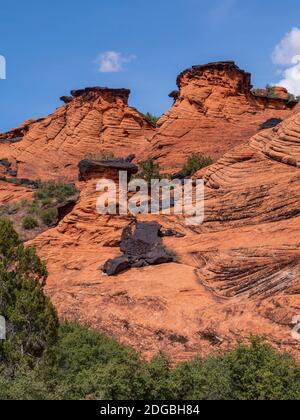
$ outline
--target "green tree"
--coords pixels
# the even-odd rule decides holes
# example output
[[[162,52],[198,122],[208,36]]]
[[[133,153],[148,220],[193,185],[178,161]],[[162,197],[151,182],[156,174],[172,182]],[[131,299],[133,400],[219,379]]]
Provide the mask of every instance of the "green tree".
[[[159,165],[155,162],[154,158],[151,157],[147,159],[147,160],[139,162],[139,171],[137,175],[134,177],[143,179],[149,183],[151,183],[152,178],[153,179],[159,179],[161,178]]]
[[[148,111],[145,115],[146,119],[154,126],[156,126],[159,119],[160,118],[155,116],[149,112]]]
[[[41,218],[44,224],[48,226],[50,226],[54,224],[57,220],[58,216],[58,210],[55,208],[50,208],[41,211]]]
[[[27,230],[31,230],[37,227],[38,227],[38,222],[36,218],[30,215],[27,215],[22,221],[22,225],[23,229]]]
[[[10,221],[0,219],[0,251],[1,255],[0,264],[0,313],[6,320],[7,339],[0,342],[0,361],[12,369],[21,362],[33,364],[39,358],[57,341],[58,320],[55,309],[43,292],[47,276],[47,271],[45,266],[38,257],[34,248],[30,247],[25,248],[21,243]]]
[[[293,359],[289,356],[285,354],[278,354],[271,346],[267,344],[260,338],[256,337],[252,337],[250,347],[243,344],[239,345],[236,349],[225,356],[225,361],[230,371],[232,386],[232,398],[238,400],[287,400],[300,399],[300,370]]]
[[[192,153],[192,154],[188,156],[187,161],[182,170],[182,173],[186,176],[191,176],[193,175],[200,170],[206,167],[212,165],[213,161],[210,157],[206,157],[198,153]]]

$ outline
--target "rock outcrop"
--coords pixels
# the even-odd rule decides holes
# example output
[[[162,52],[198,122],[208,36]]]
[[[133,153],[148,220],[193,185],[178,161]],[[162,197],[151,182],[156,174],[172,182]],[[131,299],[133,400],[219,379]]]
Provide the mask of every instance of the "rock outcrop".
[[[139,222],[134,224],[136,226],[129,225],[122,231],[120,248],[124,255],[106,261],[103,267],[103,272],[110,276],[116,275],[129,268],[139,268],[151,265],[158,265],[173,262],[174,258],[162,245],[160,232],[161,226],[156,222]]]
[[[156,135],[149,145],[154,129],[143,116],[127,104],[129,91],[93,88],[72,92],[71,96],[62,98],[65,105],[46,118],[28,121],[17,129],[0,136],[0,177],[32,178],[77,180],[79,162],[87,155],[113,151],[117,157],[137,153],[137,158],[155,156],[166,172],[180,170],[188,153],[197,152],[217,158],[227,152],[220,160],[194,176],[205,180],[205,220],[201,226],[187,226],[182,215],[100,215],[95,206],[100,193],[96,187],[99,178],[110,178],[116,180],[119,169],[126,169],[129,176],[138,170],[129,160],[84,159],[80,164],[79,200],[61,209],[59,225],[40,234],[32,242],[47,264],[49,275],[46,291],[55,305],[61,318],[87,323],[131,345],[148,357],[163,349],[176,361],[187,359],[197,354],[209,354],[216,346],[222,350],[230,348],[240,339],[247,339],[250,334],[265,335],[273,346],[292,353],[300,360],[299,343],[291,335],[292,318],[300,313],[300,106],[283,98],[272,99],[252,94],[250,76],[230,61],[191,68],[178,77],[179,92],[172,92],[175,103],[168,113],[160,119]],[[31,198],[32,188],[0,181],[0,203]],[[177,260],[160,265],[145,265],[154,245],[154,249],[172,251]],[[153,226],[145,241],[139,242],[139,235],[127,226]],[[100,271],[108,260],[115,276],[109,277]]]
[[[185,162],[188,155],[194,152],[198,152],[216,159],[220,157],[230,149],[246,141],[259,130],[264,122],[271,119],[283,119],[288,116],[295,105],[295,101],[290,103],[283,89],[277,88],[279,97],[272,99],[263,95],[257,96],[252,93],[251,75],[238,68],[234,62],[218,62],[200,66],[195,66],[181,73],[177,79],[178,91],[174,91],[170,95],[174,100],[174,104],[168,112],[159,119],[157,132],[143,155],[156,158],[163,170],[169,172],[175,172],[180,170]]]
[[[32,189],[28,187],[24,187],[14,184],[5,182],[0,180],[0,207],[8,204],[21,202],[23,200],[32,200],[33,194],[33,193]]]
[[[129,161],[130,159],[126,159],[118,158],[120,159],[96,160],[90,160],[86,159],[81,161],[78,166],[79,166],[79,181],[86,181],[90,179],[94,179],[98,177],[98,179],[105,178],[119,182],[119,171],[127,172],[128,177],[137,173],[138,171],[138,167]],[[134,159],[135,155],[132,156]]]
[[[62,179],[70,181],[77,179],[77,166],[79,161],[90,155],[96,156],[108,152],[113,152],[115,156],[122,156],[131,153],[137,153],[144,148],[153,134],[153,127],[143,114],[128,106],[128,99],[130,91],[126,89],[86,88],[87,89],[72,91],[72,97],[62,97],[65,105],[59,108],[51,115],[37,120],[29,120],[16,129],[6,133],[0,134],[0,158],[7,159],[11,162],[11,166],[17,177],[36,179]]]
[[[247,339],[250,334],[265,335],[270,343],[282,351],[289,351],[300,359],[299,344],[291,335],[291,325],[293,317],[300,314],[300,129],[299,111],[276,127],[261,131],[247,144],[234,149],[200,175],[205,178],[205,220],[202,226],[190,227],[186,225],[183,217],[173,215],[103,216],[96,213],[96,180],[90,179],[83,185],[80,199],[73,211],[64,218],[58,227],[42,234],[33,241],[40,255],[46,260],[50,275],[47,286],[47,292],[56,306],[61,317],[87,322],[133,346],[148,357],[160,350],[166,351],[175,360],[183,360],[199,353],[208,355],[216,346],[224,350],[233,347],[239,339]],[[118,257],[121,235],[125,227],[137,222],[159,222],[164,232],[176,232],[175,236],[164,235],[162,243],[176,254],[176,262],[131,269],[114,277],[101,276],[100,268],[108,260]],[[126,255],[120,263],[124,269],[129,264]]]

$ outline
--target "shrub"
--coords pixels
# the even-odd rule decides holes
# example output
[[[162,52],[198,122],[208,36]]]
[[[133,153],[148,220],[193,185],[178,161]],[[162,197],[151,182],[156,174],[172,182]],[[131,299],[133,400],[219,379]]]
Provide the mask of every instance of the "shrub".
[[[37,219],[32,216],[27,216],[23,219],[22,224],[23,229],[27,230],[31,230],[37,227],[38,227],[38,223]]]
[[[6,206],[6,212],[8,215],[12,215],[18,213],[20,209],[21,208],[20,203],[11,203]]]
[[[279,354],[269,345],[264,342],[262,338],[256,337],[252,337],[250,347],[243,344],[238,346],[235,350],[224,356],[224,359],[230,371],[230,376],[232,384],[232,388],[231,395],[233,399],[240,400],[280,400],[300,399],[300,368],[291,357],[285,354]]]
[[[268,85],[266,87],[267,92],[267,96],[272,99],[277,99],[278,97],[278,96],[275,91],[274,88],[274,86]]]
[[[40,201],[44,205],[52,203],[63,203],[69,198],[73,196],[78,192],[74,184],[63,183],[63,182],[50,181],[48,182],[39,183],[39,189],[35,192],[34,197],[35,201]]]
[[[115,158],[115,156],[113,152],[101,152],[99,153],[90,153],[85,156],[85,159],[92,160],[100,161],[105,160],[103,161],[110,160],[111,160]]]
[[[58,210],[55,208],[50,208],[41,211],[41,218],[44,224],[48,226],[50,226],[54,224],[57,220],[58,216]]]
[[[11,165],[7,158],[0,158],[0,165],[4,166],[5,168],[9,168]]]
[[[152,114],[148,112],[145,115],[146,119],[154,126],[156,126],[159,119],[159,117],[157,117]]]
[[[238,345],[236,349],[224,354],[206,358],[198,358],[177,366],[172,373],[171,387],[173,391],[173,399],[205,400],[209,399],[218,400],[286,400],[299,399],[300,393],[300,368],[291,357],[277,353],[274,349],[260,338],[253,337],[250,346],[242,344]]]
[[[138,174],[134,177],[143,179],[149,183],[150,183],[152,179],[159,179],[161,178],[159,166],[160,165],[156,164],[154,158],[148,158],[147,160],[139,162],[139,169],[140,167]]]
[[[197,153],[193,153],[188,157],[187,161],[182,170],[183,174],[186,176],[191,176],[195,174],[198,171],[206,167],[212,165],[213,161],[210,157],[206,157],[202,155]]]

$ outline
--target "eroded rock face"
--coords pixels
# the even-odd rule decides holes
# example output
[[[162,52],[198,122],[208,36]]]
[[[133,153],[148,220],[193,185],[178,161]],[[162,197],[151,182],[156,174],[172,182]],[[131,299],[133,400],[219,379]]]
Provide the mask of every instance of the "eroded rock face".
[[[254,96],[251,92],[250,76],[230,62],[191,68],[178,78],[179,91],[172,94],[175,104],[159,123],[158,132],[146,156],[155,155],[166,170],[179,171],[186,156],[192,152],[199,152],[216,157],[238,144],[243,143],[230,151],[213,165],[195,175],[205,179],[205,220],[202,226],[189,227],[182,216],[152,215],[99,215],[95,206],[100,193],[95,190],[99,176],[110,177],[120,168],[90,160],[81,167],[80,199],[63,215],[59,225],[41,234],[32,241],[47,264],[49,275],[46,291],[58,310],[60,317],[85,322],[133,346],[147,356],[152,356],[160,350],[165,351],[176,361],[188,359],[197,354],[208,354],[218,346],[222,351],[231,348],[240,339],[247,339],[250,334],[266,335],[271,344],[283,351],[288,351],[300,358],[299,343],[291,337],[291,322],[293,317],[300,314],[300,167],[300,108],[283,99],[275,100]],[[131,152],[142,155],[141,151],[153,130],[140,114],[127,105],[128,90],[88,89],[72,92],[72,96],[63,98],[65,105],[47,118],[27,123],[16,131],[0,136],[1,161],[0,176],[5,175],[7,169],[17,171],[18,177],[49,179],[64,176],[68,179],[77,179],[77,164],[85,154],[114,150],[116,155],[125,156]],[[176,262],[140,267],[138,257],[136,267],[126,271],[137,248],[128,227],[142,223],[161,227],[159,235],[164,246],[176,254]],[[0,203],[32,196],[32,192],[23,187],[0,182]],[[108,261],[116,276],[108,277],[99,270]],[[150,259],[157,259],[156,249],[148,249],[146,244],[145,252]],[[261,124],[277,119],[270,129]],[[36,150],[41,150],[42,159],[36,158]],[[120,246],[125,255],[120,257]],[[157,229],[153,239],[157,240]]]
[[[216,159],[220,157],[234,146],[244,143],[260,129],[261,124],[270,119],[278,118],[283,119],[289,115],[295,103],[289,103],[282,90],[278,89],[278,99],[271,99],[263,96],[254,96],[251,90],[251,75],[238,68],[234,62],[220,62],[201,66],[195,66],[181,73],[177,79],[178,91],[172,92],[171,96],[174,100],[174,104],[168,112],[159,119],[157,132],[146,151],[144,156],[152,156],[156,158],[164,171],[171,172],[180,171],[188,155],[194,152],[198,152]]]
[[[22,186],[9,183],[0,180],[0,208],[2,205],[6,205],[10,203],[15,203],[19,202],[23,200],[28,200],[28,201],[32,200],[33,194],[33,190],[29,187],[22,187]]]
[[[128,106],[128,98],[130,91],[125,89],[87,88],[82,90],[72,91],[72,96],[64,99],[65,105],[59,108],[52,114],[41,119],[28,121],[18,128],[6,133],[0,134],[0,156],[9,160],[12,164],[11,169],[16,170],[16,176],[20,178],[41,179],[64,179],[70,181],[76,180],[78,175],[77,168],[78,162],[90,154],[95,155],[108,151],[113,153],[117,156],[125,156],[131,153],[137,153],[143,149],[153,134],[153,127],[143,115],[133,108]]]
[[[217,346],[223,350],[230,348],[240,339],[246,340],[250,334],[265,335],[270,343],[282,351],[287,351],[300,358],[299,343],[291,337],[291,322],[293,317],[300,314],[300,175],[299,171],[300,151],[300,114],[299,111],[275,128],[260,131],[248,144],[238,147],[226,155],[203,173],[206,185],[205,220],[202,226],[188,227],[181,216],[152,215],[138,216],[137,222],[158,222],[164,232],[174,230],[180,235],[163,237],[163,244],[176,253],[176,262],[127,270],[113,277],[102,276],[99,269],[106,261],[118,257],[121,234],[126,226],[137,221],[130,216],[102,216],[97,214],[95,206],[96,201],[95,180],[88,180],[82,188],[81,196],[73,211],[64,218],[58,227],[42,234],[34,242],[42,258],[46,260],[49,271],[47,291],[62,317],[87,322],[133,346],[148,357],[160,350],[166,351],[175,361],[187,359],[199,353],[208,354]],[[129,257],[125,257],[120,263],[127,265]]]

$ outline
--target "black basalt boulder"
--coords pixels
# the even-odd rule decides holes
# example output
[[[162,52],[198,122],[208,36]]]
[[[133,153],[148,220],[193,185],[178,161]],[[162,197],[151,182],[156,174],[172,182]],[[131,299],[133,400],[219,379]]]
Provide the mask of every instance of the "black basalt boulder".
[[[103,272],[109,276],[113,276],[118,274],[124,271],[128,268],[129,268],[129,261],[127,257],[125,256],[121,256],[114,259],[110,259],[106,261],[103,267]]]
[[[176,259],[163,247],[161,239],[162,237],[160,224],[156,222],[138,222],[133,225],[132,224],[125,227],[122,233],[120,248],[124,255],[107,261],[104,265],[102,269],[103,272],[110,276],[116,275],[129,268],[139,268],[151,265],[157,265],[172,262]]]

